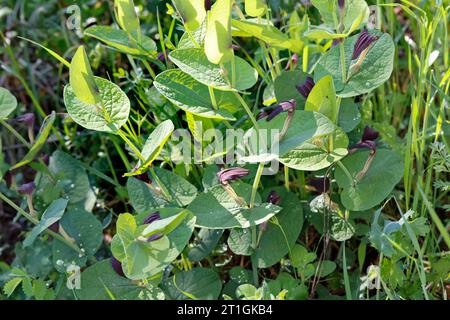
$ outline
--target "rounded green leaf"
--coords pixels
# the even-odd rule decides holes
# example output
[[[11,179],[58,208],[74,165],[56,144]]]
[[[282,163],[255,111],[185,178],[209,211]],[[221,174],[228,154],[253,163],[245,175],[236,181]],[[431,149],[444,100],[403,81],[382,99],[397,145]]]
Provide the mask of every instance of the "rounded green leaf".
[[[64,100],[68,113],[74,121],[83,127],[89,129],[104,132],[108,132],[113,133],[118,131],[128,119],[130,108],[130,101],[124,92],[115,84],[107,80],[95,76],[95,81],[99,91],[99,95],[101,103],[95,104],[86,103],[80,100],[75,94],[74,90],[71,85],[67,85],[64,90]]]
[[[302,229],[304,220],[302,204],[297,196],[291,192],[287,192],[284,187],[278,187],[273,189],[280,195],[281,199],[280,205],[283,209],[276,215],[277,223],[271,220],[269,222],[266,229],[263,233],[258,246],[253,255],[253,259],[257,262],[259,268],[267,268],[277,263],[287,254],[294,245]]]
[[[308,74],[304,73],[300,70],[295,70],[291,71],[284,71],[275,79],[274,86],[274,90],[276,99],[278,103],[279,103],[293,99],[297,102],[297,108],[301,108],[305,103],[306,99],[300,94],[296,87],[297,85],[301,85],[307,80]]]
[[[296,110],[294,114],[288,130],[284,137],[279,143],[279,156],[282,157],[290,151],[312,139],[322,138],[332,133],[336,130],[336,127],[328,118],[321,114],[315,112],[309,111]],[[260,129],[265,129],[270,133],[272,129],[277,129],[281,132],[288,114],[286,112],[277,116],[270,121],[263,119],[259,121]]]
[[[332,135],[329,135],[325,138],[311,140],[293,149],[279,158],[280,162],[292,169],[306,171],[317,171],[328,167],[340,160],[348,154],[347,150],[349,143],[349,139],[343,130],[338,127]],[[334,142],[330,146],[330,139]]]
[[[230,234],[227,241],[228,246],[233,253],[237,255],[249,256],[253,253],[252,242],[252,234],[250,228],[241,229],[243,228],[235,228],[230,230]]]
[[[165,284],[165,290],[172,300],[187,300],[191,299],[196,300],[214,300],[218,299],[222,289],[222,283],[220,277],[214,270],[205,268],[194,268],[189,271],[176,273],[175,275],[169,278]]]
[[[351,99],[342,99],[341,105],[339,109],[338,124],[346,133],[350,132],[354,130],[358,125],[361,121],[361,114],[358,105]]]
[[[60,220],[60,228],[62,228],[69,237],[73,239],[80,249],[82,249],[84,254],[80,254],[76,251],[57,239],[53,239],[53,263],[56,269],[60,272],[65,272],[67,267],[71,264],[75,264],[79,266],[84,266],[88,257],[92,257],[98,250],[103,240],[103,228],[101,222],[91,213],[79,208],[73,208],[68,210]]]
[[[140,214],[149,214],[157,210],[158,208],[163,207],[167,204],[167,202],[162,195],[156,192],[152,186],[142,181],[132,177],[127,179],[127,185],[126,185],[131,204],[136,212],[137,211]]]
[[[205,85],[220,90],[230,91],[235,90],[242,91],[251,88],[256,84],[258,77],[257,71],[253,68],[244,60],[238,57],[234,57],[235,61],[235,72],[237,72],[235,85],[231,86],[232,74],[232,69],[231,62],[227,62],[223,64],[224,70],[218,65],[211,63],[202,49],[194,48],[190,48],[188,49],[179,49],[175,50],[170,53],[170,60],[174,62],[181,70],[191,76],[196,80]]]
[[[342,13],[342,20],[345,32],[349,31],[354,30],[358,27],[360,23],[367,21],[369,17],[370,11],[366,1],[364,0],[344,0],[344,8],[341,12],[337,1],[323,0],[312,0],[311,2],[319,11],[325,24],[330,27],[334,28],[335,26],[334,16],[340,18]],[[355,27],[355,22],[360,22],[356,25]]]
[[[75,291],[79,300],[149,300],[164,299],[164,294],[160,289],[149,284],[146,286],[142,286],[132,281],[117,274],[112,268],[110,258],[96,263],[89,267],[81,273],[81,288]]]
[[[342,81],[342,72],[340,64],[340,53],[339,46],[335,46],[322,56],[316,68],[314,76],[316,81],[328,74],[333,77],[334,82],[338,96],[343,98],[361,95],[370,92],[385,82],[389,79],[393,70],[393,65],[395,49],[394,43],[390,35],[379,31],[368,31],[373,35],[381,37],[372,44],[366,56],[359,67],[358,71],[354,72],[350,74],[349,70],[352,63],[351,59],[356,41],[357,41],[358,35],[349,38],[344,41],[345,54],[345,58],[347,81]]]
[[[403,176],[404,168],[403,160],[398,154],[393,151],[382,149],[378,149],[366,173],[358,182],[354,180],[363,169],[369,157],[370,151],[361,151],[353,154],[345,158],[342,163],[348,170],[354,181],[351,181],[340,167],[337,167],[335,174],[336,180],[340,188],[343,188],[341,195],[342,204],[349,210],[354,211],[364,211],[372,208],[378,205],[385,199],[386,199]]]
[[[160,180],[163,185],[167,187],[168,192],[171,198],[170,203],[175,206],[183,207],[188,205],[196,198],[197,194],[197,188],[185,179],[181,177],[175,173],[171,171],[156,167],[154,169],[156,174]]]
[[[2,87],[0,87],[0,120],[6,119],[16,108],[17,106],[17,100],[10,92],[10,91]]]
[[[155,55],[157,48],[155,42],[151,38],[142,35],[139,43],[137,43],[138,36],[137,32],[131,33],[131,36],[125,31],[108,26],[92,26],[85,30],[84,34],[103,42],[107,45],[124,53],[136,56],[142,56]]]
[[[172,69],[159,74],[156,78],[154,84],[158,91],[171,102],[183,110],[204,118],[221,119],[235,121],[235,118],[227,109],[231,108],[239,103],[233,94],[226,92],[216,91],[215,96],[217,103],[217,111],[213,105],[207,85],[202,84],[187,74],[180,70]]]
[[[196,226],[212,229],[241,228],[247,228],[251,226],[261,224],[269,219],[281,210],[280,207],[267,203],[262,204],[250,209],[239,206],[233,198],[225,191],[221,185],[216,185],[206,192],[201,194],[190,204],[188,208],[197,218]],[[244,198],[249,203],[251,192],[251,186],[238,182],[231,185],[239,196]],[[261,199],[258,195],[255,203],[261,203]]]

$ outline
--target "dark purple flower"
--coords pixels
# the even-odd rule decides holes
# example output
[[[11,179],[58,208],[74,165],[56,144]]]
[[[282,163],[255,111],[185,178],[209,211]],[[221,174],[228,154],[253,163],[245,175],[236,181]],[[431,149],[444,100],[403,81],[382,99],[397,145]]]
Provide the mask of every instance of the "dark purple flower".
[[[342,38],[337,38],[339,39],[334,39],[332,43],[332,47],[334,47],[340,44],[343,40]]]
[[[36,186],[34,182],[30,182],[22,185],[17,189],[18,192],[24,195],[31,195],[34,191],[36,187]]]
[[[156,211],[148,216],[143,222],[143,224],[150,224],[161,219],[161,217],[159,211]],[[147,242],[151,242],[159,239],[163,237],[163,235],[161,234],[154,234],[147,238]]]
[[[260,120],[268,116],[270,114],[266,111],[261,111],[257,116],[257,120]]]
[[[26,113],[16,118],[16,121],[22,123],[26,124],[29,127],[33,127],[35,122],[35,115],[32,113]]]
[[[222,185],[226,185],[230,181],[236,180],[243,177],[247,176],[249,174],[249,170],[243,168],[239,168],[235,167],[237,168],[230,168],[222,170],[216,174],[219,180],[219,181]]]
[[[376,142],[379,136],[379,133],[375,130],[367,126],[366,126],[362,137],[360,141],[356,144],[350,147],[350,149],[368,149],[375,150],[377,145]]]
[[[142,173],[144,174],[136,175],[135,178],[148,184],[151,184],[152,182],[149,177],[147,173]]]
[[[56,222],[54,223],[48,227],[48,229],[56,233],[60,232],[59,231],[59,226],[60,226],[59,222]]]
[[[259,228],[260,232],[263,232],[267,230],[268,225],[268,221],[266,221],[262,223],[259,225]]]
[[[204,4],[205,8],[206,12],[207,11],[211,10],[212,2],[211,0],[205,0]]]
[[[123,270],[121,262],[120,262],[116,259],[113,256],[111,259],[111,265],[114,271],[119,275],[123,277],[126,277]]]
[[[364,29],[360,34],[354,46],[354,52],[353,50],[352,60],[354,60],[358,58],[364,50],[368,48],[371,44],[379,39],[379,37],[378,36],[374,36],[369,33],[367,29]]]
[[[147,242],[150,242],[158,240],[162,238],[164,236],[161,234],[154,234],[150,236],[147,240]]]
[[[370,126],[366,126],[364,130],[363,135],[361,140],[364,141],[375,141],[379,136],[379,131],[378,133],[375,129],[368,127]]]
[[[325,177],[321,178],[312,178],[308,180],[308,184],[315,189],[315,191],[319,192],[320,193],[326,193],[329,191],[330,187],[330,182],[329,178]]]
[[[296,101],[293,99],[290,100],[285,102],[280,103],[278,107],[273,110],[268,116],[267,119],[267,121],[271,121],[273,119],[282,112],[289,111],[289,112],[295,110],[296,106]]]
[[[272,203],[270,204],[278,205],[280,204],[282,199],[281,198],[279,194],[275,191],[272,190],[269,194],[267,198],[267,202]]]
[[[338,5],[340,10],[343,10],[345,6],[345,0],[338,0]]]
[[[315,84],[314,80],[310,77],[307,77],[306,81],[301,85],[296,86],[297,89],[300,94],[306,99],[307,99]]]
[[[161,214],[157,211],[153,213],[148,216],[143,222],[143,224],[151,224],[151,223],[161,219],[160,215]]]
[[[9,171],[5,173],[4,177],[7,187],[10,188],[12,184],[13,180],[13,173],[10,171]]]
[[[170,51],[166,50],[166,53],[162,52],[158,53],[157,58],[159,61],[164,62],[165,62],[166,58],[167,55],[168,57],[169,52]]]
[[[50,157],[48,154],[44,154],[42,157],[42,162],[43,160],[44,164],[48,166],[49,165]]]

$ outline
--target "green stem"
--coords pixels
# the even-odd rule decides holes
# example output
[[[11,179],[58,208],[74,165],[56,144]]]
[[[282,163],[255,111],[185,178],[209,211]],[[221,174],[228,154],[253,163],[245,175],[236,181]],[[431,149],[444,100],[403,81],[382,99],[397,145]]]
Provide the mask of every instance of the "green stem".
[[[340,53],[340,61],[342,77],[342,82],[345,83],[346,83],[347,79],[346,71],[345,58],[345,54],[344,41],[343,41],[339,43]]]
[[[346,295],[346,299],[349,300],[353,300],[352,296],[351,291],[350,283],[348,274],[346,257],[345,248],[345,241],[343,241],[341,246],[343,254],[343,264],[344,282]]]
[[[30,149],[31,145],[11,126],[6,122],[1,120],[0,119],[0,124],[1,124],[7,129],[23,144]]]
[[[208,89],[212,105],[213,105],[214,110],[216,110],[217,112],[218,108],[217,101],[215,96],[214,89],[210,86],[208,86]]]
[[[141,160],[144,164],[145,160],[140,152],[136,147],[126,136],[120,129],[117,133],[124,141],[133,151],[140,160]]]
[[[256,130],[259,130],[259,126],[250,108],[243,98],[242,98],[240,94],[236,92],[234,92],[235,96],[237,97],[241,104],[244,108],[249,117],[253,124]]]
[[[20,214],[28,220],[34,224],[37,225],[39,224],[39,220],[34,217],[30,214],[28,213],[18,206],[11,200],[2,193],[0,191],[0,198],[7,203],[13,208]],[[48,229],[47,228],[44,232],[48,234],[54,238],[57,239],[65,244],[80,254],[84,254],[84,252],[74,243],[65,238],[58,233],[52,231]]]
[[[253,183],[252,190],[249,207],[252,208],[253,208],[255,203],[257,191],[261,178],[264,168],[264,164],[265,163],[261,162],[258,167],[256,175]]]
[[[289,167],[285,166],[284,169],[284,177],[285,187],[287,191],[290,191],[289,174]]]

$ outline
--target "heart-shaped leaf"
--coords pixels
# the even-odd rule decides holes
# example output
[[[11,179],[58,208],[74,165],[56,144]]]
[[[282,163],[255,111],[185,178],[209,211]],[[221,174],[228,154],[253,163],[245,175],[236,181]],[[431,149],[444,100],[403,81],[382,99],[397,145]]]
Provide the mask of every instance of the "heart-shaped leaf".
[[[60,272],[65,272],[67,267],[73,263],[81,267],[85,265],[87,258],[92,257],[97,251],[102,243],[103,237],[102,233],[103,229],[101,222],[91,213],[79,208],[70,208],[60,220],[60,227],[78,246],[84,253],[80,254],[73,249],[69,247],[64,243],[56,239],[53,239],[53,263],[56,269]]]
[[[389,79],[393,70],[393,66],[395,47],[392,39],[390,35],[379,31],[369,31],[371,35],[380,37],[372,44],[357,70],[352,73],[349,72],[350,67],[355,44],[358,38],[358,35],[348,38],[344,42],[346,73],[347,81],[343,81],[340,59],[340,51],[339,46],[335,46],[322,56],[315,70],[314,77],[316,81],[322,78],[326,75],[331,75],[333,78],[338,97],[352,97],[364,94],[373,90],[385,82]]]
[[[231,83],[233,74],[231,62],[227,62],[223,64],[223,69],[218,65],[211,63],[202,49],[194,48],[189,49],[179,49],[175,50],[170,53],[170,60],[174,62],[182,71],[188,74],[201,83],[219,90],[231,91],[234,90],[242,91],[251,88],[256,84],[258,77],[257,71],[253,68],[244,60],[238,57],[234,57],[235,68],[235,72],[240,72],[233,87]]]
[[[158,287],[150,285],[142,286],[132,281],[117,274],[112,268],[110,258],[96,263],[89,267],[81,273],[81,288],[75,291],[79,300],[160,300],[164,298],[164,293]]]
[[[280,162],[292,169],[306,171],[317,171],[328,167],[345,157],[348,153],[347,148],[348,148],[349,140],[344,131],[338,127],[334,133],[324,138],[313,139],[293,149],[279,158]]]
[[[220,277],[214,270],[205,268],[195,268],[188,271],[176,273],[176,274],[168,279],[165,290],[170,297],[175,300],[214,300],[218,299],[222,289],[222,285]]]
[[[221,185],[216,185],[210,189],[205,193],[199,195],[187,208],[197,217],[196,226],[212,229],[241,228],[247,228],[251,226],[261,224],[269,219],[281,210],[280,207],[267,203],[260,204],[251,209],[240,206],[224,189]],[[251,192],[251,186],[241,183],[233,183],[233,188],[237,194],[245,199],[249,203]],[[256,203],[261,203],[259,195],[257,196]]]
[[[170,101],[181,109],[201,117],[214,119],[235,120],[235,118],[227,109],[239,104],[234,95],[228,92],[216,91],[214,94],[217,106],[212,105],[210,93],[208,87],[202,84],[187,74],[180,70],[172,69],[159,74],[156,78],[154,84],[160,93]]]
[[[75,122],[85,128],[98,131],[105,132],[115,133],[125,124],[128,119],[130,108],[130,102],[127,96],[118,86],[111,82],[101,78],[95,77],[95,82],[99,91],[100,103],[96,104],[91,104],[84,102],[77,97],[71,85],[67,85],[64,90],[64,100],[68,113]]]
[[[355,181],[357,177],[363,169],[367,162],[370,151],[361,151],[353,154],[345,158],[342,163],[351,175],[352,182],[341,167],[337,167],[335,174],[336,180],[340,188],[343,188],[341,195],[342,204],[349,210],[354,211],[364,211],[372,208],[380,204],[391,192],[402,177],[404,168],[403,160],[398,154],[393,151],[382,149],[378,149],[367,171],[359,181]]]

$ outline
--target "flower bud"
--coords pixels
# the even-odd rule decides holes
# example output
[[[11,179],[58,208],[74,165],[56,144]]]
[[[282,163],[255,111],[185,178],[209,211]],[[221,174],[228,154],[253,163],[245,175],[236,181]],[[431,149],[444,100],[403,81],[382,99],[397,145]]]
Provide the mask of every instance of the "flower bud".
[[[121,262],[120,262],[116,259],[113,256],[111,259],[111,265],[114,271],[119,275],[123,277],[126,277],[123,270]]]
[[[307,99],[315,84],[314,80],[310,77],[307,77],[306,81],[301,85],[299,85],[296,87],[299,93],[306,99]]]
[[[233,181],[246,176],[249,174],[249,170],[242,168],[229,168],[227,169],[221,170],[221,171],[217,173],[217,178],[218,176],[219,181],[222,185],[226,185],[229,181]]]
[[[275,191],[272,190],[269,194],[267,198],[267,202],[272,203],[270,204],[278,205],[280,204],[282,199],[281,198],[279,194]]]
[[[33,182],[29,182],[31,183],[27,183],[20,186],[17,190],[20,194],[25,195],[31,195],[34,191],[36,187],[35,183]]]
[[[26,113],[16,118],[16,121],[22,123],[26,124],[29,127],[34,127],[35,121],[35,115],[32,113]]]

